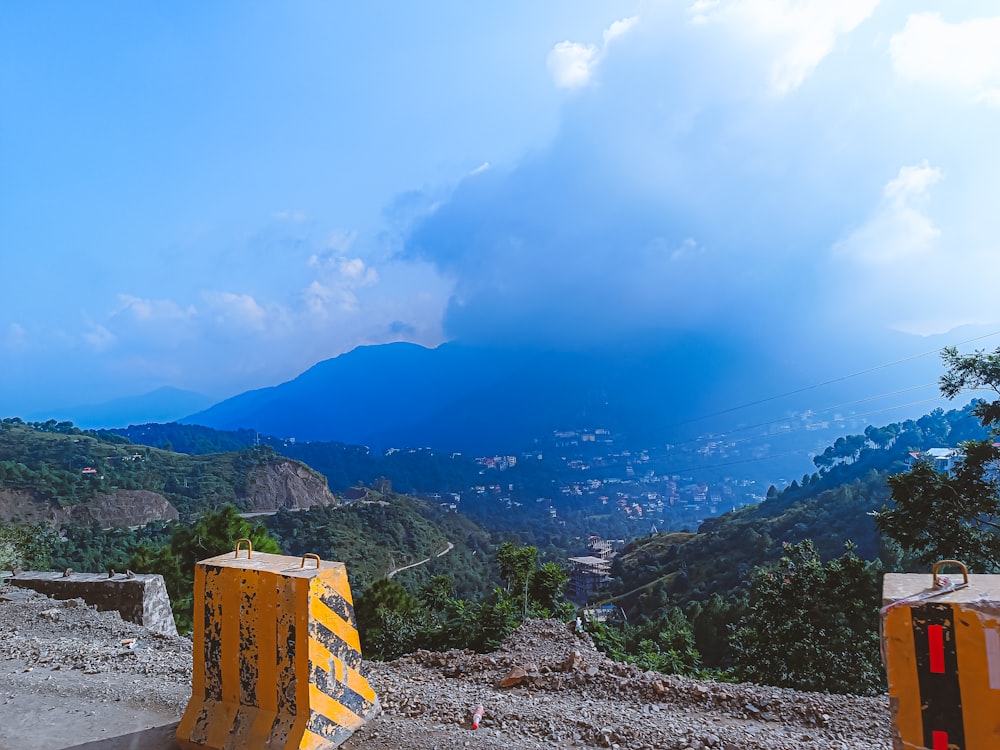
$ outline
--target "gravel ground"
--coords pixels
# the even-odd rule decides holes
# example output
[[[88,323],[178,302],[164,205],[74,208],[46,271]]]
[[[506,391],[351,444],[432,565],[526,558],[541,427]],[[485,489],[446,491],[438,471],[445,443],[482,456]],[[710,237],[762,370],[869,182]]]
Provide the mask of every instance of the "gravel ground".
[[[418,652],[389,663],[366,662],[365,672],[380,698],[383,712],[341,746],[348,750],[443,750],[472,747],[534,750],[538,748],[656,748],[666,750],[788,750],[803,748],[875,750],[891,748],[887,697],[867,698],[803,693],[775,688],[706,682],[642,672],[633,666],[614,663],[596,651],[588,635],[574,635],[562,622],[530,621],[513,633],[501,650],[487,656],[463,651],[442,653]],[[154,750],[172,747],[170,730],[180,716],[190,694],[191,642],[184,638],[157,635],[120,619],[116,613],[100,613],[78,600],[55,601],[29,591],[10,590],[0,594],[0,750],[56,750],[60,748],[144,748]],[[485,707],[482,725],[473,731],[470,717],[477,704]],[[498,687],[505,676],[512,686]]]

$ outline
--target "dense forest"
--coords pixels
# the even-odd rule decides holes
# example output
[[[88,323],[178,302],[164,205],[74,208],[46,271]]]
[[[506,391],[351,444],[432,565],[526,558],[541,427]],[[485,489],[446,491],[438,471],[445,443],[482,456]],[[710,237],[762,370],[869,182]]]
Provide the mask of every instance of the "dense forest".
[[[455,596],[471,602],[483,599],[500,579],[492,566],[495,550],[490,536],[472,522],[456,513],[446,513],[436,506],[411,497],[372,490],[365,499],[343,504],[243,518],[232,505],[206,513],[193,523],[178,522],[149,524],[139,529],[66,526],[59,536],[39,528],[25,536],[35,540],[31,558],[21,560],[36,567],[90,571],[111,569],[164,574],[181,630],[190,626],[190,595],[195,561],[232,550],[233,540],[243,537],[254,539],[254,549],[298,556],[311,552],[325,559],[345,562],[356,598],[362,595],[375,582],[389,576],[414,592],[435,576],[448,576]],[[15,528],[0,522],[0,544]]]
[[[26,423],[16,418],[0,420],[0,490],[24,490],[38,500],[51,501],[65,507],[87,502],[101,494],[120,490],[147,490],[165,496],[184,518],[190,519],[207,509],[232,504],[239,508],[245,507],[248,490],[255,472],[262,467],[288,461],[268,446],[247,446],[226,452],[203,454],[189,454],[134,443],[115,432],[80,430],[68,422]]]
[[[374,656],[388,658],[419,646],[487,648],[523,616],[550,613],[572,618],[576,612],[560,598],[567,577],[560,560],[579,551],[580,535],[588,527],[586,512],[556,535],[508,522],[484,527],[475,521],[476,505],[463,504],[460,512],[437,492],[429,501],[392,491],[397,477],[408,487],[462,488],[484,480],[482,463],[419,449],[371,456],[365,447],[274,442],[245,430],[229,433],[182,425],[149,425],[113,433],[81,431],[67,423],[33,423],[5,419],[0,430],[0,488],[26,489],[64,505],[84,502],[106,487],[155,487],[185,510],[183,522],[152,524],[135,530],[65,527],[59,533],[0,525],[0,556],[13,561],[12,548],[36,564],[94,570],[112,567],[164,573],[180,625],[190,624],[190,570],[197,559],[228,550],[235,535],[254,537],[256,548],[298,555],[309,552],[348,563],[365,643]],[[759,666],[774,656],[759,632],[781,633],[812,645],[777,684],[865,692],[882,689],[875,633],[879,573],[912,566],[911,552],[883,537],[877,522],[892,502],[889,477],[908,471],[913,453],[985,438],[976,401],[968,407],[866,430],[840,439],[813,458],[816,470],[780,490],[772,485],[763,501],[706,520],[694,531],[671,531],[635,539],[613,562],[614,585],[599,601],[624,614],[622,620],[588,624],[598,643],[612,656],[664,671],[764,681],[779,679]],[[328,481],[353,489],[350,503],[248,519],[239,516],[240,488],[252,466],[280,459],[279,452],[312,459],[330,472]],[[852,658],[862,667],[852,676],[823,668],[847,643],[864,646]],[[527,461],[520,471],[541,487],[558,481],[546,470]]]

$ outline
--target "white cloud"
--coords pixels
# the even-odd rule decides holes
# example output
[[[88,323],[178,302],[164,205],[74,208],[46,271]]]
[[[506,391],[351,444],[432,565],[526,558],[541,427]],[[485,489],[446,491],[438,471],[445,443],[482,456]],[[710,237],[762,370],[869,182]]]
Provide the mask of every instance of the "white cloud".
[[[342,313],[353,314],[358,312],[360,308],[358,297],[348,289],[340,287],[331,287],[314,280],[304,292],[303,296],[307,312],[313,317],[328,318],[334,308]]]
[[[934,195],[935,217],[941,221],[943,230],[929,214],[933,188],[945,178],[942,170],[927,163],[903,167],[884,187],[880,201],[866,222],[833,247],[833,258],[840,264],[842,304],[848,304],[861,318],[908,333],[921,335],[942,334],[962,325],[996,324],[996,313],[993,307],[993,290],[998,253],[994,234],[971,218],[969,202],[956,203],[953,191],[964,189],[959,176],[941,196]]]
[[[367,266],[361,258],[340,258],[338,264],[338,269],[342,279],[355,285],[370,285],[378,282],[378,275],[376,269]]]
[[[883,190],[883,197],[897,207],[906,205],[910,200],[920,198],[926,194],[930,186],[938,182],[943,175],[939,168],[931,167],[925,159],[920,165],[903,167],[901,168],[897,177],[887,183]]]
[[[104,352],[114,345],[117,339],[113,333],[104,326],[99,324],[91,324],[90,330],[82,334],[84,341],[92,347],[96,352]]]
[[[721,0],[696,0],[687,9],[693,23],[699,24],[708,22],[711,18],[710,13],[721,4]]]
[[[556,85],[561,88],[573,89],[585,87],[590,84],[594,68],[598,59],[598,48],[594,45],[586,45],[568,41],[564,41],[556,44],[549,54],[547,60],[547,65]]]
[[[852,31],[872,15],[880,0],[767,0],[735,0],[726,3],[699,1],[689,7],[693,22],[698,24],[719,23],[764,41],[774,50],[770,68],[771,86],[776,93],[784,95],[799,87],[813,71],[833,50],[839,37]]]
[[[547,56],[547,66],[556,85],[561,88],[576,89],[586,87],[592,83],[596,69],[604,57],[611,42],[627,33],[638,21],[638,17],[630,17],[613,22],[602,34],[603,44],[601,48],[591,44],[583,44],[567,40],[556,44]]]
[[[919,165],[902,167],[897,176],[885,185],[880,205],[866,223],[834,246],[834,256],[851,259],[866,265],[883,265],[915,260],[920,256],[927,256],[942,232],[915,206],[926,199],[930,187],[942,178],[941,170],[930,166],[926,161]]]
[[[638,17],[634,16],[615,21],[603,32],[603,38],[605,47],[614,39],[623,35],[629,31],[638,21]]]
[[[324,280],[314,279],[302,293],[306,311],[312,317],[326,318],[335,310],[348,314],[356,314],[360,309],[360,302],[353,289],[372,286],[378,283],[379,275],[375,268],[369,266],[360,258],[332,257],[320,258],[314,256],[310,260],[310,266],[323,272]]]
[[[364,260],[358,257],[350,258],[337,254],[326,254],[320,255],[314,254],[309,258],[308,266],[326,278],[325,282],[353,286],[367,286],[377,283],[379,279],[377,270],[373,267],[367,265]]]
[[[889,47],[894,69],[902,77],[926,84],[959,90],[973,100],[1000,106],[1000,17],[979,18],[953,24],[946,23],[937,12],[910,15],[903,30],[892,37]]]
[[[170,300],[158,300],[146,299],[124,294],[118,294],[119,309],[116,314],[127,312],[138,321],[177,320],[192,318],[198,313],[194,306],[183,307]]]
[[[220,324],[257,330],[264,330],[267,320],[266,312],[251,295],[227,292],[211,291],[204,293],[204,298],[215,314],[215,321]]]
[[[325,244],[325,249],[334,251],[341,254],[347,252],[354,245],[359,233],[355,230],[338,230],[333,232],[329,235]]]

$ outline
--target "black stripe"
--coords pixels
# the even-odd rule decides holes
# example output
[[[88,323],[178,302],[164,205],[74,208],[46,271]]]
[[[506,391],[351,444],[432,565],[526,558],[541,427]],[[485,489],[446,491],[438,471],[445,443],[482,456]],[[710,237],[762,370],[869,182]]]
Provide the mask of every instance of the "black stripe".
[[[912,607],[914,648],[922,713],[924,744],[927,748],[933,748],[933,732],[947,732],[949,750],[965,750],[965,742],[961,695],[958,676],[958,660],[955,637],[955,617],[953,607],[947,604],[925,604]],[[930,626],[940,626],[943,632],[944,652],[944,673],[932,673],[928,631]]]
[[[249,736],[257,715],[261,712],[255,707],[240,706],[237,711],[229,731],[230,735],[244,740]]]
[[[349,645],[319,621],[311,618],[309,624],[309,637],[316,640],[347,665],[356,671],[360,670],[362,659],[361,653]]]
[[[330,742],[332,747],[337,747],[353,734],[354,729],[344,727],[313,709],[306,729],[322,737]]]
[[[374,704],[355,692],[344,682],[337,681],[332,670],[328,672],[317,665],[313,665],[311,669],[311,684],[315,685],[320,691],[360,717],[364,718],[373,710]]]
[[[319,598],[328,608],[335,612],[354,627],[356,627],[356,623],[355,614],[353,606],[330,586],[324,584]]]

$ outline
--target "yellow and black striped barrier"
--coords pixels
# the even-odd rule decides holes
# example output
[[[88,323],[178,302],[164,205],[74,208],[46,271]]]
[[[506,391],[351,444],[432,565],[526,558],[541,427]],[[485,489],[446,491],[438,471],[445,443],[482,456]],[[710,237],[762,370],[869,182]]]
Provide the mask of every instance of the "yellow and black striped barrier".
[[[894,750],[995,750],[1000,744],[1000,575],[969,575],[964,565],[956,561],[937,562],[931,575],[887,574],[883,581],[883,607],[881,615],[883,657],[886,665],[893,727]],[[961,567],[962,580],[953,582],[938,573],[947,564]]]
[[[323,561],[310,553],[301,558],[252,552],[250,540],[239,540],[235,552],[201,561],[195,567],[192,696],[177,730],[178,746],[189,749],[234,750],[273,749],[324,750],[337,747],[380,709],[376,695],[359,671],[362,657],[345,564]]]

